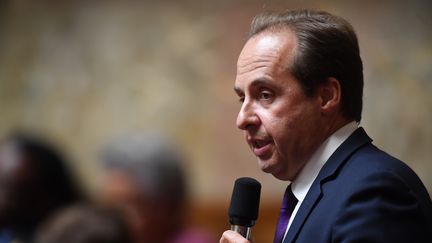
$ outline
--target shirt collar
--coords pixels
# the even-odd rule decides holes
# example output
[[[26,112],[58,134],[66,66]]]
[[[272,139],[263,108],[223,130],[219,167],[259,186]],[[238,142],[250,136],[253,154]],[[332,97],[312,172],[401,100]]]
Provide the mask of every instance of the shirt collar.
[[[358,123],[353,121],[347,124],[338,130],[325,140],[318,148],[304,167],[300,172],[296,179],[292,182],[291,186],[293,193],[301,204],[302,200],[303,201],[313,182],[316,178],[318,176],[319,172],[326,162],[339,146],[358,128]]]

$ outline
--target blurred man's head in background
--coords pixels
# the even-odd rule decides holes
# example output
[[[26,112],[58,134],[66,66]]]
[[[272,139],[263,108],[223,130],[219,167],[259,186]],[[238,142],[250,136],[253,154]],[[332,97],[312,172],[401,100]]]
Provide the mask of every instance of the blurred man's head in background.
[[[10,229],[16,234],[31,234],[36,226],[53,211],[80,199],[82,195],[79,191],[62,155],[54,146],[37,137],[22,133],[15,133],[5,138],[0,144],[0,229]]]
[[[35,238],[35,243],[128,243],[132,242],[129,235],[130,232],[122,214],[117,210],[111,209],[89,204],[77,204],[60,211],[44,223],[39,229]]]
[[[165,242],[179,231],[182,224],[185,202],[187,193],[186,188],[186,180],[182,166],[183,160],[178,152],[163,136],[156,134],[148,134],[144,135],[138,135],[124,136],[114,140],[104,149],[102,158],[105,174],[102,192],[104,200],[112,204],[117,205],[124,209],[133,229],[136,242]]]

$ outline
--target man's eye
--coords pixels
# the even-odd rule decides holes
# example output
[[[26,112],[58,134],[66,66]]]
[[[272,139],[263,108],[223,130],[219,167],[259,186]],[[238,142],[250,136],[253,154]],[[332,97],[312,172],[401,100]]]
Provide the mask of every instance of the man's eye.
[[[260,98],[264,100],[269,100],[273,98],[273,97],[272,93],[271,93],[267,91],[264,91],[260,93]]]
[[[239,98],[239,102],[242,103],[244,102],[245,98],[244,96],[240,97]]]

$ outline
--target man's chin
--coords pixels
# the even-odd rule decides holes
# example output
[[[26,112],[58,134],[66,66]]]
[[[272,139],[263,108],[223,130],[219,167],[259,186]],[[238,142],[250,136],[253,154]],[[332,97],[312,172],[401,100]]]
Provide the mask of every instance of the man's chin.
[[[258,163],[260,167],[261,170],[266,173],[273,174],[274,176],[275,170],[274,165],[273,165],[267,160],[263,160],[258,158]]]
[[[258,158],[258,162],[261,170],[266,173],[271,174],[276,178],[280,180],[286,181],[290,181],[289,175],[288,177],[285,172],[285,171],[278,170],[276,167],[267,161],[263,161],[259,159]]]
[[[290,179],[286,174],[282,174],[278,173],[280,174],[273,173],[272,175],[276,178],[283,181],[292,181],[292,179]]]

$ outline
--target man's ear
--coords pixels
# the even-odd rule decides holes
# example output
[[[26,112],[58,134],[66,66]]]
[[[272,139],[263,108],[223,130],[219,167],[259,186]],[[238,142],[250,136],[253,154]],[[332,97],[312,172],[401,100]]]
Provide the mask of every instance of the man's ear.
[[[318,94],[320,101],[321,109],[323,114],[326,114],[333,111],[338,110],[341,105],[341,97],[342,93],[340,83],[338,80],[332,77],[329,77],[318,89]]]

